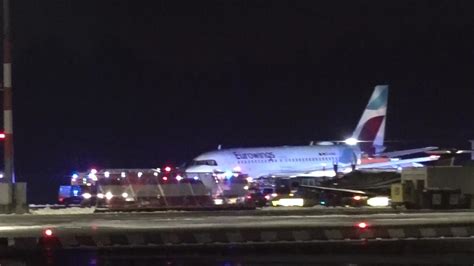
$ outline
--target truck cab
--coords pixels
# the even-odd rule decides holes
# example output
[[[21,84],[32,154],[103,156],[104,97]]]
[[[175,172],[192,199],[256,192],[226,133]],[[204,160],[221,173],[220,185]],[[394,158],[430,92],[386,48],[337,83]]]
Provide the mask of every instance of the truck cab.
[[[58,196],[58,200],[59,204],[63,204],[67,206],[71,205],[72,204],[81,204],[83,200],[82,193],[83,195],[83,190],[81,186],[75,185],[63,185],[59,187]]]

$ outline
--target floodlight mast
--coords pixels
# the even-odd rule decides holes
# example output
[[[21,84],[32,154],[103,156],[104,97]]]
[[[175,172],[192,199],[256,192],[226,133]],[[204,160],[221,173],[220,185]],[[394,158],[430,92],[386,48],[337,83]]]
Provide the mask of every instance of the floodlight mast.
[[[4,115],[4,132],[5,136],[4,143],[4,181],[7,183],[15,183],[14,164],[13,134],[12,111],[12,65],[11,46],[12,48],[10,29],[10,0],[3,0],[3,49],[4,47],[3,56],[3,85]]]

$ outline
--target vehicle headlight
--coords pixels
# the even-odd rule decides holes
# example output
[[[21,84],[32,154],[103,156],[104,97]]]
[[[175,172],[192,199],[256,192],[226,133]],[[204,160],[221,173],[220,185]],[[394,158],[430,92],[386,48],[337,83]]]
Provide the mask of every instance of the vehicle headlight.
[[[127,198],[128,197],[128,193],[126,192],[124,192],[120,195],[124,198]]]
[[[304,199],[300,198],[284,198],[279,200],[278,205],[289,207],[292,206],[304,206]]]
[[[107,192],[105,195],[106,199],[111,200],[109,199],[113,198],[113,194],[111,192]]]
[[[82,196],[84,199],[90,199],[92,195],[91,194],[86,192],[87,193],[83,193]]]
[[[98,193],[97,196],[97,198],[102,199],[104,198],[104,194],[102,193]]]
[[[389,197],[381,196],[376,196],[378,197],[373,197],[368,199],[367,202],[368,205],[374,207],[385,207],[390,205],[390,201]]]
[[[223,200],[224,199],[216,198],[218,199],[214,199],[214,204],[217,205],[222,205],[224,203]]]

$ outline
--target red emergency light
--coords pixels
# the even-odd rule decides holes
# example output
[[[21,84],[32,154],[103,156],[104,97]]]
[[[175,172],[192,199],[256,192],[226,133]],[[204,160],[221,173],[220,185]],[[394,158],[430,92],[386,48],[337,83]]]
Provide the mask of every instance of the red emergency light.
[[[364,229],[368,227],[368,224],[364,222],[361,222],[357,224],[357,227],[361,229]]]
[[[0,139],[5,139],[6,137],[5,133],[1,132],[3,133],[0,133]]]
[[[44,230],[44,235],[47,237],[51,237],[53,235],[53,231],[51,229],[48,229]]]
[[[166,172],[170,172],[171,171],[171,167],[167,166],[166,165],[165,170]]]

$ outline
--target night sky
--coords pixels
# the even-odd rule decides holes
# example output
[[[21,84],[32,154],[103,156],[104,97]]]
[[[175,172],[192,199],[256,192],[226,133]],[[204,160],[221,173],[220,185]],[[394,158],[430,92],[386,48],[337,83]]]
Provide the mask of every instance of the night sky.
[[[52,202],[56,197],[57,185],[67,182],[67,176],[75,170],[84,170],[91,167],[148,168],[185,162],[202,152],[216,148],[218,144],[228,147],[263,145],[291,145],[306,144],[311,140],[345,139],[352,132],[376,84],[390,84],[386,139],[391,149],[429,145],[467,147],[469,138],[474,137],[474,123],[471,116],[474,93],[474,6],[468,1],[324,1],[130,1],[24,0],[12,2],[15,153],[17,180],[28,182],[30,202]]]

